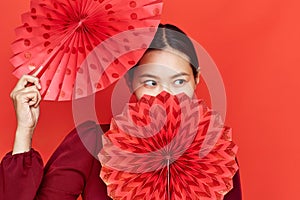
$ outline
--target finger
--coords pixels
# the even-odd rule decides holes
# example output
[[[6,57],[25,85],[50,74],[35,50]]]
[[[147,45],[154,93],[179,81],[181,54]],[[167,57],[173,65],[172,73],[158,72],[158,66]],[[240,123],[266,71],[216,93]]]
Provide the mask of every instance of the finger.
[[[18,82],[15,87],[10,94],[10,97],[13,99],[15,99],[15,95],[18,94],[19,91],[23,90],[27,91],[27,89],[31,89],[35,88],[39,90],[41,89],[41,84],[40,86],[39,79],[36,77],[31,76],[27,75],[25,75],[21,77],[21,78]],[[33,86],[28,86],[28,84],[29,83]]]
[[[18,104],[29,104],[27,105],[32,106],[37,107],[39,102],[39,93],[35,91],[31,91],[29,92],[22,92],[17,95],[16,96],[16,97]]]
[[[20,79],[16,85],[14,89],[14,91],[19,90],[25,88],[28,84],[29,83],[33,84],[39,89],[41,89],[41,84],[40,86],[39,78],[38,78],[34,76],[27,75],[23,75]]]
[[[42,98],[41,99],[41,95],[38,89],[34,86],[30,86],[30,87],[25,88],[16,92],[12,95],[13,100],[17,103],[28,103],[29,106],[32,106],[37,107],[39,104]]]
[[[18,90],[13,90],[11,93],[11,98],[13,99],[17,99],[14,97],[20,93],[24,93],[33,91],[36,92],[40,93],[39,92],[38,88],[34,85],[31,85],[33,86],[29,86]]]
[[[36,109],[38,107],[42,99],[41,94],[38,90],[37,93],[37,101],[35,105],[34,106]]]
[[[36,93],[32,93],[34,94],[27,95],[27,99],[26,99],[28,103],[29,106],[31,107],[31,106],[35,107],[37,105],[38,99],[38,95]]]
[[[29,105],[35,107],[35,108],[38,107],[42,98],[40,93],[36,88],[35,86],[32,86],[30,87],[34,87],[25,94],[28,94],[27,98]],[[34,95],[32,96],[29,95]]]

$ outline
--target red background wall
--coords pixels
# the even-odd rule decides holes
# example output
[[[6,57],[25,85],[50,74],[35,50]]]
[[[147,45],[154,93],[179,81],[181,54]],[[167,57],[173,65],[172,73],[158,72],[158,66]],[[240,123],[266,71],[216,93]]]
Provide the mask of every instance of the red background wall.
[[[300,173],[299,172],[300,156],[299,133],[298,129],[300,108],[299,103],[300,69],[300,24],[299,1],[287,0],[285,2],[278,0],[227,1],[215,0],[206,1],[200,0],[166,0],[163,15],[163,22],[176,24],[184,30],[207,50],[217,64],[224,80],[227,94],[228,106],[226,124],[233,128],[234,140],[239,146],[238,156],[240,165],[244,200],[264,200],[269,199],[276,200],[295,199],[298,194]],[[14,39],[14,28],[21,23],[19,15],[29,9],[29,0],[12,0],[8,1],[1,1],[1,9],[0,16],[1,24],[0,69],[1,94],[0,105],[0,154],[1,158],[11,149],[15,130],[15,115],[9,94],[17,80],[11,74],[13,68],[8,60],[11,55],[10,44]],[[42,102],[40,121],[34,137],[34,147],[40,151],[46,161],[60,141],[73,126],[71,103],[67,102],[56,103],[50,102]],[[110,112],[106,109],[108,102],[102,101],[99,105],[99,109],[104,109],[104,114]],[[109,96],[109,90],[96,95],[104,95]],[[109,121],[108,114],[102,121]]]

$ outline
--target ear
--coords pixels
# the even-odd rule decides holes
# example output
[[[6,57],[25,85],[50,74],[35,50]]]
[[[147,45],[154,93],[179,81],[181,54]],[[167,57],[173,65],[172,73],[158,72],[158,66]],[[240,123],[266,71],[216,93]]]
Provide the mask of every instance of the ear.
[[[200,71],[198,71],[196,78],[195,76],[195,82],[197,86],[200,82]]]

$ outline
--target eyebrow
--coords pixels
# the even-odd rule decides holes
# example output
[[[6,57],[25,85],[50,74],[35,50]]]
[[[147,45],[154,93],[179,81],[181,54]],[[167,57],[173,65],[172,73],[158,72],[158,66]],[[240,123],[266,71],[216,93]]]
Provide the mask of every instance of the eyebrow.
[[[189,76],[189,74],[184,72],[183,72],[176,74],[172,76],[171,75],[171,79],[172,79],[182,76]],[[152,74],[143,74],[138,77],[140,78],[144,78],[145,77],[150,78],[148,77],[153,78],[160,78]]]
[[[183,72],[176,74],[171,77],[172,79],[182,76],[189,76],[189,74],[184,72]]]
[[[150,74],[143,74],[138,77],[140,78],[146,77],[155,78],[159,78],[157,76]]]

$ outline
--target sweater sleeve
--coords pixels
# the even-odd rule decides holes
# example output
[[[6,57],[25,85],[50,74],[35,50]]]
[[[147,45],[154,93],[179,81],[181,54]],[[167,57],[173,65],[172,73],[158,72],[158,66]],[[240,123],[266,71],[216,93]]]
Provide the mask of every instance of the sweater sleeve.
[[[39,153],[33,149],[28,152],[12,155],[12,152],[7,153],[1,162],[0,167],[0,199],[11,200],[19,199],[22,200],[33,200],[35,196],[43,177],[43,163],[41,157]]]
[[[51,156],[45,167],[43,167],[43,163],[40,154],[32,148],[29,152],[13,155],[9,152],[3,159],[0,168],[0,199],[11,200],[63,200],[76,200],[80,194],[84,193],[87,182],[90,178],[94,165],[98,162],[95,158],[101,147],[101,137],[102,127],[92,121],[88,121],[78,126],[69,133]],[[103,186],[103,196],[106,196],[106,188]]]

